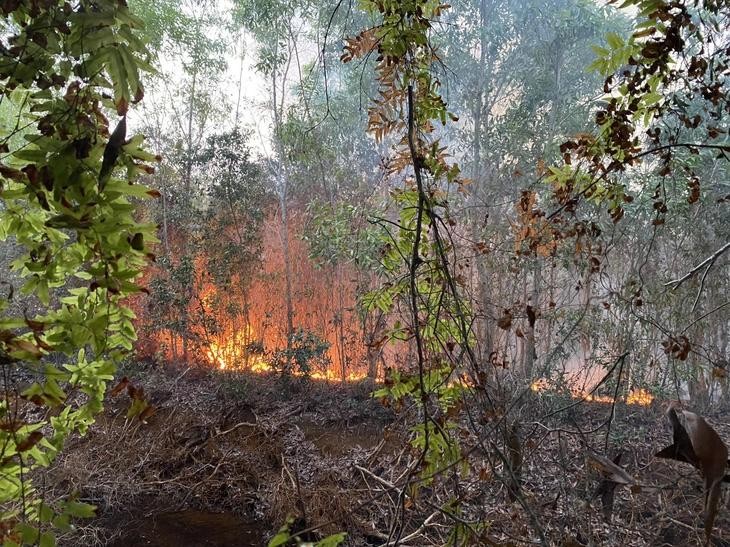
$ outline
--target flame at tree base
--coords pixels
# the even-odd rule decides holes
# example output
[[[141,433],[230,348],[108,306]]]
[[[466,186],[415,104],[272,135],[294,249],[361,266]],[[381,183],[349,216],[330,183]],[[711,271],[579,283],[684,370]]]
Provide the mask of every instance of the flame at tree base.
[[[621,397],[617,400],[623,400],[626,404],[646,406],[650,405],[654,401],[654,396],[649,392],[642,388],[636,388],[631,390],[626,397]],[[593,394],[589,391],[576,388],[568,388],[572,398],[593,402],[605,403],[614,404],[614,397],[610,396]],[[534,392],[545,392],[553,389],[553,387],[547,379],[542,378],[535,381],[530,385],[530,389]]]
[[[252,332],[249,328],[224,336],[217,336],[215,340],[209,342],[205,355],[209,363],[220,370],[235,371],[243,371],[258,374],[263,374],[280,372],[263,358],[260,352],[252,351]],[[327,368],[322,370],[313,370],[305,372],[295,370],[289,371],[292,376],[301,377],[330,382],[355,382],[367,379],[367,374],[360,372],[350,372],[343,374],[334,368]]]

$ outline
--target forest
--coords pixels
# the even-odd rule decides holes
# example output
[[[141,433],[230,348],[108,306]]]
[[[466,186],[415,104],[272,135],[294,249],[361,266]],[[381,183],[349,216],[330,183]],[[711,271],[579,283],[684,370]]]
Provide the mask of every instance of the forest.
[[[0,41],[0,538],[2,546],[220,547],[649,546],[730,545],[730,380],[730,0],[283,0],[0,0],[3,31]]]

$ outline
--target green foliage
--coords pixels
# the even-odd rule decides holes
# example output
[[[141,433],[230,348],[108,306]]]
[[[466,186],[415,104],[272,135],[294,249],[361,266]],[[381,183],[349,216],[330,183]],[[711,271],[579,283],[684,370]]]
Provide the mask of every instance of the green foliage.
[[[304,239],[309,245],[311,258],[322,264],[333,264],[345,262],[352,262],[364,270],[371,271],[378,268],[377,251],[380,246],[381,240],[377,229],[369,223],[362,225],[367,214],[363,207],[346,203],[338,203],[333,205],[325,203],[312,202],[309,207],[310,219]]]
[[[196,3],[193,13],[179,0],[160,0],[153,2],[138,0],[131,0],[129,9],[144,22],[144,27],[141,31],[144,40],[154,52],[167,53],[174,55],[181,59],[185,71],[190,74],[205,68],[209,76],[224,71],[226,64],[224,58],[227,46],[226,41],[215,35],[214,31],[226,30],[226,23],[218,11],[215,3],[208,0]]]
[[[131,348],[135,337],[133,312],[122,304],[125,298],[144,289],[135,283],[155,236],[155,226],[138,222],[134,216],[135,200],[154,197],[157,193],[134,182],[139,173],[153,171],[148,163],[156,159],[142,148],[142,136],[126,137],[126,115],[129,104],[143,99],[140,71],[150,70],[146,50],[138,36],[140,21],[118,2],[4,3],[2,9],[11,36],[0,49],[0,78],[3,82],[1,102],[13,113],[15,124],[3,124],[0,139],[3,156],[0,165],[0,240],[11,240],[25,251],[12,263],[13,270],[26,279],[19,292],[35,299],[37,314],[18,316],[13,287],[0,298],[0,361],[6,380],[13,366],[43,378],[23,390],[6,384],[0,404],[0,498],[3,541],[53,545],[51,526],[65,527],[70,517],[90,516],[92,507],[71,500],[48,507],[28,479],[29,471],[49,465],[72,433],[84,434],[101,408],[107,382],[113,378],[115,366]],[[112,129],[106,113],[112,111],[123,117]],[[45,412],[29,414],[21,409],[34,404]],[[53,354],[58,365],[49,363],[48,356]]]
[[[603,102],[595,115],[596,132],[579,135],[561,146],[565,167],[561,169],[560,185],[556,192],[558,201],[572,211],[580,198],[587,196],[597,203],[607,203],[615,223],[623,217],[624,204],[632,201],[624,185],[626,174],[643,162],[662,178],[680,170],[684,176],[689,204],[697,202],[701,196],[701,182],[697,172],[697,156],[702,154],[727,161],[730,147],[726,144],[728,99],[720,74],[730,60],[730,55],[724,45],[727,41],[721,29],[726,12],[724,2],[706,2],[701,6],[689,1],[666,3],[647,0],[627,0],[621,7],[635,6],[639,13],[631,35],[626,40],[614,32],[608,34],[606,47],[594,47],[597,58],[590,68],[605,76]],[[655,225],[663,224],[667,210],[664,185],[661,181],[655,186],[646,185],[646,190],[654,190]],[[567,175],[571,168],[576,176]]]
[[[189,331],[190,320],[188,311],[190,304],[191,292],[196,283],[196,276],[194,260],[190,254],[184,254],[174,263],[170,257],[164,256],[159,257],[156,266],[162,270],[149,281],[150,297],[149,305],[150,313],[144,317],[153,322],[157,328],[166,329],[180,336],[186,336]]]
[[[234,5],[234,20],[237,25],[252,32],[259,42],[258,58],[256,69],[263,74],[268,75],[276,73],[287,61],[293,52],[287,46],[287,40],[293,38],[291,24],[298,17],[304,17],[312,5],[311,0],[235,0]]]
[[[347,40],[342,58],[346,62],[378,51],[376,70],[380,92],[368,110],[368,126],[378,142],[395,133],[401,133],[388,167],[391,174],[413,173],[391,195],[398,212],[396,218],[376,221],[383,230],[381,264],[387,280],[380,287],[363,298],[362,303],[366,309],[376,308],[390,315],[405,307],[411,316],[405,321],[395,320],[389,333],[392,340],[410,344],[415,350],[413,373],[392,372],[376,395],[400,402],[406,399],[418,404],[423,421],[414,427],[412,443],[420,456],[420,484],[427,484],[444,469],[450,468],[462,459],[455,420],[463,393],[461,386],[450,382],[457,362],[456,351],[467,354],[472,340],[469,307],[459,293],[458,281],[453,273],[455,265],[448,256],[452,250],[443,234],[455,223],[449,216],[448,189],[462,187],[459,166],[449,163],[446,149],[436,136],[436,127],[456,119],[441,96],[434,66],[440,61],[432,44],[431,27],[448,6],[429,1],[413,0],[404,2],[394,1],[362,2],[362,7],[379,20],[379,24]]]
[[[588,66],[587,70],[592,71],[597,71],[605,77],[613,74],[620,68],[629,63],[632,56],[639,53],[640,48],[633,37],[625,41],[622,37],[615,33],[608,33],[606,37],[608,48],[593,45],[592,49],[597,57],[595,61]]]
[[[385,387],[377,390],[373,393],[373,397],[391,399],[397,402],[415,396],[422,388],[438,407],[438,414],[442,416],[452,416],[458,413],[459,407],[466,392],[464,386],[459,383],[450,383],[445,381],[452,372],[448,363],[442,363],[440,367],[432,367],[425,372],[422,379],[417,376],[394,371],[386,378]],[[428,420],[415,426],[411,443],[413,447],[423,454],[422,485],[429,484],[441,470],[460,460],[461,452],[456,436],[457,424],[451,420],[435,421]],[[468,465],[462,471],[468,474]]]
[[[287,348],[275,351],[269,364],[276,370],[284,374],[298,373],[307,376],[316,370],[327,370],[330,364],[330,359],[327,353],[331,343],[318,337],[315,333],[299,328],[290,336]]]
[[[296,535],[292,536],[290,530],[293,523],[294,519],[290,517],[273,538],[268,542],[268,547],[285,547],[295,545],[301,546],[306,545]],[[305,543],[314,547],[336,547],[342,543],[346,538],[347,534],[343,532],[328,536],[314,543],[309,542]]]
[[[203,233],[199,233],[200,241],[206,250],[207,268],[220,288],[229,287],[235,276],[239,290],[247,287],[259,266],[262,242],[261,235],[267,198],[263,174],[259,165],[253,160],[248,142],[251,135],[235,129],[229,132],[210,136],[194,160],[201,187],[206,188],[210,202],[206,212],[207,221]]]

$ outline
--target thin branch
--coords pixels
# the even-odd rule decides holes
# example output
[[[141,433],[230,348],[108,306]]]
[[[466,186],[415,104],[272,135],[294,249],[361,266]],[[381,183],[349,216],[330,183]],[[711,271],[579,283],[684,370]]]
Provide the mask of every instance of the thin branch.
[[[672,287],[675,291],[679,286],[699,272],[703,267],[707,266],[707,271],[711,267],[720,256],[730,249],[730,241],[729,241],[712,255],[708,257],[696,266],[682,277],[678,279],[667,282],[665,286],[675,285]]]
[[[691,149],[708,149],[719,150],[723,152],[730,152],[730,146],[725,144],[714,144],[692,143],[671,143],[643,151],[632,156],[632,159],[636,159],[645,156],[657,153],[668,149],[680,147]]]

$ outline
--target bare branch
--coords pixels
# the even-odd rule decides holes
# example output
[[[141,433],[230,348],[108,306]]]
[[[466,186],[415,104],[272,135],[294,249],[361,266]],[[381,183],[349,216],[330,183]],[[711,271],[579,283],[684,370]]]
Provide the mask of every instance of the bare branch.
[[[672,289],[677,289],[682,284],[700,271],[704,267],[708,268],[703,276],[703,280],[709,270],[720,256],[730,249],[730,241],[729,241],[712,255],[705,259],[682,277],[678,279],[667,282],[664,286],[673,286]]]

